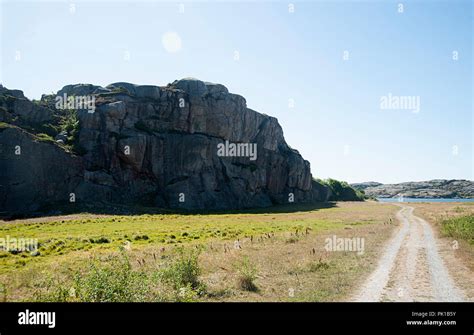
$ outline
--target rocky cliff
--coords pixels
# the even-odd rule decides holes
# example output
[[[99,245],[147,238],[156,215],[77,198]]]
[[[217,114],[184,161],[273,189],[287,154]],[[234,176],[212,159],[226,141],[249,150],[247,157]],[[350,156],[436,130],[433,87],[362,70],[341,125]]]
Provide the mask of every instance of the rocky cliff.
[[[88,84],[68,85],[53,95],[43,95],[40,101],[29,101],[20,90],[9,90],[0,86],[0,210],[3,214],[36,211],[55,204],[93,204],[99,206],[103,203],[134,204],[164,208],[203,209],[231,209],[261,207],[291,202],[326,201],[330,195],[328,188],[312,180],[309,162],[305,161],[298,152],[286,144],[281,127],[276,119],[247,108],[244,97],[231,93],[222,85],[209,83],[194,79],[182,79],[163,87],[125,83],[114,83],[104,88]],[[90,104],[75,104],[85,98]],[[57,103],[72,100],[72,105]]]
[[[367,196],[383,198],[391,198],[401,196],[415,198],[474,198],[474,182],[467,180],[441,180],[436,180],[417,182],[408,182],[396,184],[384,184],[372,182],[353,184],[350,185],[356,189],[363,190]]]

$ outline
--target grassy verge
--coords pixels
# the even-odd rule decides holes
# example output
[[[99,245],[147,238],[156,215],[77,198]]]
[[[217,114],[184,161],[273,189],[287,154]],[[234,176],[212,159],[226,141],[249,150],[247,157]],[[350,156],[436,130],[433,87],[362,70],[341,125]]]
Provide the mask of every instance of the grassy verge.
[[[469,244],[474,245],[474,214],[470,214],[468,215],[446,219],[441,222],[442,233],[446,236],[452,237],[456,239],[466,240]]]
[[[420,204],[409,204],[415,208],[415,214],[421,216],[433,225],[436,231],[441,238],[438,245],[444,255],[445,263],[452,275],[456,280],[458,285],[464,289],[465,295],[473,300],[474,294],[473,276],[474,274],[474,203],[422,203]]]
[[[433,223],[442,236],[457,239],[468,243],[474,247],[474,203],[422,203],[420,204],[409,204],[416,209],[415,214],[418,214],[425,218],[429,222]]]

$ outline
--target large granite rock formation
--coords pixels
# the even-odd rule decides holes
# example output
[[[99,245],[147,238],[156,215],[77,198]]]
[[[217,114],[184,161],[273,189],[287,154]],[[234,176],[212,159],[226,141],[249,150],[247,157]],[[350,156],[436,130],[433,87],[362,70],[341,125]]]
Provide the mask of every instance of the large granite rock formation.
[[[66,86],[55,95],[44,95],[40,101],[28,101],[21,91],[0,87],[0,212],[7,213],[40,210],[43,206],[69,202],[98,204],[104,203],[138,204],[167,208],[204,209],[232,209],[269,206],[273,204],[288,203],[293,193],[295,202],[326,201],[330,195],[328,189],[312,180],[309,162],[305,161],[298,152],[287,145],[277,119],[248,109],[244,97],[230,93],[223,85],[208,83],[194,79],[182,79],[163,87],[125,83],[114,83],[105,88],[83,84]],[[218,145],[224,142],[257,145],[257,153],[255,161],[249,157],[233,157],[218,155]],[[86,108],[78,108],[73,111],[56,108],[55,97],[65,95],[74,97],[83,96],[96,99],[93,113]]]

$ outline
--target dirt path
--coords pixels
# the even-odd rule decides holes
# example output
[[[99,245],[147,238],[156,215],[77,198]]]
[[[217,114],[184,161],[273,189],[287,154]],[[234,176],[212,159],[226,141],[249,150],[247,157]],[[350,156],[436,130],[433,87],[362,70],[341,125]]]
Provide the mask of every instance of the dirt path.
[[[396,215],[401,224],[399,230],[389,242],[380,260],[376,269],[369,277],[355,297],[354,301],[465,301],[464,295],[456,286],[448,272],[439,253],[435,238],[431,227],[427,222],[413,214],[413,208],[405,205],[400,205],[401,209]]]

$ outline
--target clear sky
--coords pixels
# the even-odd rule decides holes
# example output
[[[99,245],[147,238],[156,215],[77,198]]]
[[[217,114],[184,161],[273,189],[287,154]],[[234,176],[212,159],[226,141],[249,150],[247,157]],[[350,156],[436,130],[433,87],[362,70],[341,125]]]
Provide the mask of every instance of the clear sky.
[[[0,81],[8,88],[22,89],[28,98],[39,98],[41,94],[55,92],[70,83],[91,83],[105,86],[111,82],[124,81],[140,84],[164,85],[182,77],[192,77],[224,84],[232,92],[245,96],[249,108],[278,118],[288,143],[310,161],[313,175],[322,178],[330,177],[351,182],[378,181],[386,183],[441,178],[474,179],[473,114],[473,1],[359,1],[195,2],[181,2],[156,2],[108,1],[97,3],[80,1],[28,2],[2,0]],[[380,100],[389,94],[400,97],[419,97],[419,113],[406,109],[381,109]],[[290,12],[288,3],[294,3],[294,11]],[[405,6],[400,14],[399,2]]]

